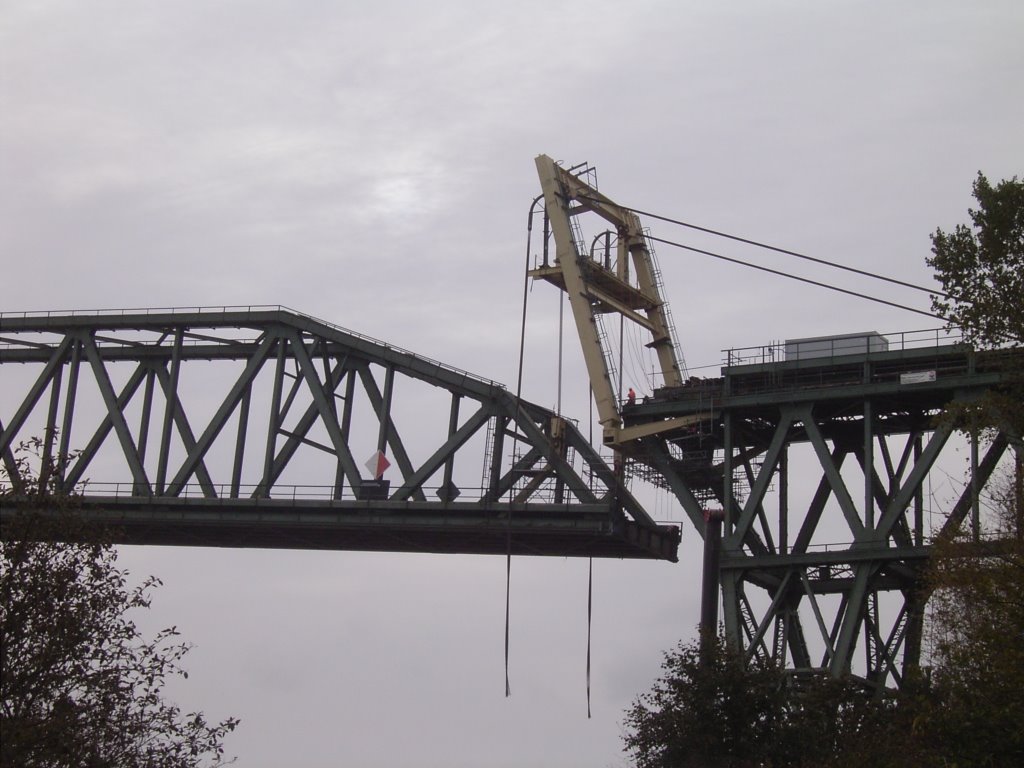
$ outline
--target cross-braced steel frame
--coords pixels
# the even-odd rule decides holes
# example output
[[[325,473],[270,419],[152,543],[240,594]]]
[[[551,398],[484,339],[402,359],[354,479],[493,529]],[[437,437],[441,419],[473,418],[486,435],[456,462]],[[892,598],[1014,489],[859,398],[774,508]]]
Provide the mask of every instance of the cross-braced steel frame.
[[[860,675],[872,685],[901,684],[906,669],[919,663],[924,605],[920,574],[930,552],[929,536],[953,534],[971,511],[974,530],[979,530],[979,498],[994,469],[1016,438],[998,430],[982,459],[974,439],[969,479],[958,499],[940,511],[941,526],[925,526],[924,488],[951,441],[952,426],[938,418],[951,402],[975,398],[1023,370],[1021,351],[978,355],[956,344],[900,344],[898,349],[843,356],[832,349],[813,359],[787,360],[785,348],[770,348],[757,363],[730,360],[721,379],[683,381],[668,312],[644,232],[635,213],[603,195],[583,178],[590,168],[563,169],[543,154],[536,161],[545,205],[544,260],[529,273],[565,291],[570,300],[607,445],[622,453],[631,472],[672,490],[698,532],[722,510],[722,546],[707,549],[718,557],[726,636],[749,657],[768,657],[801,671]],[[601,330],[601,316],[610,314],[639,325],[652,335],[665,386],[642,403],[622,405],[611,380],[614,354]],[[607,235],[604,261],[587,252],[580,220],[596,218],[613,227],[618,248],[613,265]],[[718,585],[707,583],[703,615],[714,616]],[[801,498],[796,490],[812,478],[813,491]],[[556,244],[555,262],[548,261],[548,235]],[[790,464],[802,453],[810,455],[795,470]],[[863,662],[853,658],[863,648]]]
[[[698,531],[705,531],[704,512],[711,505],[725,510],[719,573],[727,638],[749,658],[766,657],[800,672],[862,676],[870,685],[902,684],[906,670],[920,662],[925,596],[921,576],[935,536],[953,536],[970,516],[973,533],[980,536],[979,501],[999,462],[1013,445],[1020,461],[1021,438],[999,429],[981,451],[973,440],[967,479],[949,505],[928,501],[927,517],[925,491],[933,473],[949,471],[942,457],[951,453],[953,425],[940,417],[955,401],[966,402],[1021,374],[1024,350],[978,354],[961,345],[932,346],[864,354],[727,366],[722,379],[694,381],[687,387],[661,389],[652,400],[625,411],[626,425],[664,423],[686,415],[701,416],[701,426],[647,437],[630,447],[633,460],[656,470],[656,477],[674,492]],[[792,459],[796,451],[802,454],[801,476],[814,479],[803,496],[794,492]]]
[[[121,541],[132,543],[629,557],[676,559],[679,529],[655,524],[572,423],[541,407],[519,400],[497,384],[281,307],[218,310],[159,310],[80,314],[7,314],[0,317],[0,399],[0,459],[15,490],[21,481],[14,452],[25,438],[42,437],[42,467],[52,467],[58,489],[80,489],[82,510],[112,523]],[[429,391],[425,401],[407,395],[417,386]],[[14,514],[18,505],[13,497],[1,513]],[[384,478],[388,462],[396,479]]]

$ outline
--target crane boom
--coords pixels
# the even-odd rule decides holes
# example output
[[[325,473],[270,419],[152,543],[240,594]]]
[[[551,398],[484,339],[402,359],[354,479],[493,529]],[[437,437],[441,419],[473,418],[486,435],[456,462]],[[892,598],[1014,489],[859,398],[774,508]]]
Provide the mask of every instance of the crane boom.
[[[550,282],[567,293],[580,340],[606,445],[618,446],[632,438],[622,427],[620,396],[612,379],[609,363],[611,353],[601,332],[598,314],[616,314],[641,327],[652,339],[647,345],[656,352],[665,387],[681,385],[683,379],[665,303],[660,295],[656,269],[638,218],[634,213],[618,205],[582,179],[558,165],[548,155],[539,155],[535,160],[556,249],[554,264],[545,263],[530,271],[530,276]],[[617,245],[615,265],[593,259],[574,235],[573,218],[585,213],[594,213],[613,226]]]

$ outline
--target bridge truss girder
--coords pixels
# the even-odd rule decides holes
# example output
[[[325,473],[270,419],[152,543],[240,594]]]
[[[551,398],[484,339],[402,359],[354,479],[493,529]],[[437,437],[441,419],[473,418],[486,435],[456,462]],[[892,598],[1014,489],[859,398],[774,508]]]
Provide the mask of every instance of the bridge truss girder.
[[[207,545],[633,557],[676,559],[679,529],[655,524],[575,426],[548,410],[516,399],[500,385],[283,308],[237,310],[128,312],[115,314],[2,316],[0,362],[7,373],[21,367],[31,371],[14,393],[9,375],[0,389],[0,460],[15,489],[21,481],[14,455],[20,440],[42,437],[42,467],[52,467],[57,488],[83,489],[82,510],[113,523],[124,542]],[[399,409],[399,394],[416,387],[430,391],[430,405]],[[383,480],[379,455],[392,463],[399,478],[392,483]],[[94,473],[113,468],[115,483],[100,483]],[[12,514],[16,504],[4,504],[3,515]]]
[[[860,675],[871,685],[902,684],[906,670],[920,663],[925,601],[922,576],[935,536],[953,536],[970,516],[973,529],[978,532],[978,503],[1002,458],[1012,449],[1021,451],[1020,438],[999,430],[970,463],[967,479],[957,498],[940,512],[941,524],[929,528],[925,516],[925,489],[929,478],[953,450],[953,426],[939,417],[952,401],[970,401],[1021,369],[1020,355],[1000,358],[994,366],[979,365],[976,354],[959,346],[801,363],[725,368],[725,376],[698,394],[685,388],[660,392],[650,402],[627,410],[627,425],[666,423],[673,418],[703,414],[700,428],[661,433],[634,443],[629,449],[632,460],[652,467],[678,499],[697,530],[703,532],[705,507],[720,506],[725,512],[719,571],[726,637],[749,658],[769,658],[799,672]],[[792,499],[791,454],[798,446],[803,458],[800,474],[818,473],[803,499]],[[940,371],[936,381],[904,386],[899,372]],[[847,377],[829,387],[800,387],[797,380]]]

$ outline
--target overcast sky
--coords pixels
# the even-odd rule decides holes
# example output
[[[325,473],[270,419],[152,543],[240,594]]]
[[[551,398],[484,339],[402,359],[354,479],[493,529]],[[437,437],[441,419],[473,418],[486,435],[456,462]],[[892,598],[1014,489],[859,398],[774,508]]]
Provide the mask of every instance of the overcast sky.
[[[1024,172],[1024,6],[1019,2],[445,2],[83,2],[7,0],[0,8],[0,259],[4,310],[280,303],[514,386],[527,209],[538,190],[533,157],[596,164],[602,191],[626,204],[928,285],[929,232],[965,221],[973,177],[981,169],[994,180]],[[657,675],[661,652],[694,632],[697,619],[699,538],[685,530],[682,564],[595,561],[593,720],[585,718],[586,561],[519,559],[512,564],[512,698],[503,697],[503,558],[138,548],[122,550],[125,566],[164,578],[147,626],[175,623],[197,647],[188,659],[191,680],[174,695],[214,717],[239,716],[243,725],[227,744],[243,766],[619,766],[621,712]],[[659,254],[686,361],[699,372],[714,376],[724,348],[810,335],[935,327],[929,319],[662,247]],[[558,294],[543,284],[531,293],[526,398],[553,406]],[[926,310],[928,297],[828,274],[830,280]],[[825,273],[717,243],[716,250],[819,278]],[[587,385],[577,357],[569,356],[566,385],[581,410]],[[648,220],[655,236],[702,244],[687,233]],[[660,518],[680,515],[652,493]]]

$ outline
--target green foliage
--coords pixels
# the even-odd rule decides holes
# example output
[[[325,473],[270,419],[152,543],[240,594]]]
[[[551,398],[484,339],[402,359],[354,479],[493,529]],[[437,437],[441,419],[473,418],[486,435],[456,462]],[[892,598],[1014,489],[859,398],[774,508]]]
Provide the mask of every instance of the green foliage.
[[[662,766],[707,766],[751,764],[770,742],[782,704],[780,680],[774,669],[757,665],[748,666],[719,643],[710,648],[703,663],[699,646],[693,643],[666,654],[662,667],[664,674],[649,693],[642,695],[627,713],[626,724],[630,731],[626,738],[626,746],[641,768],[656,768]]]
[[[992,497],[996,526],[987,538],[976,544],[969,539],[936,542],[936,554],[927,579],[933,594],[931,601],[932,651],[934,669],[935,705],[926,713],[927,723],[949,760],[960,766],[1024,765],[1024,657],[1024,542],[1021,527],[1020,490],[1008,475]]]
[[[935,270],[944,292],[953,298],[933,297],[933,309],[952,325],[962,328],[967,340],[978,347],[996,347],[1010,343],[1018,345],[1024,341],[1024,184],[1015,177],[992,186],[980,171],[973,185],[973,193],[979,208],[968,210],[973,226],[960,225],[948,234],[938,228],[932,237],[933,255],[926,263]]]
[[[184,714],[161,696],[167,678],[186,675],[178,664],[190,648],[179,640],[174,626],[149,639],[143,638],[128,614],[149,607],[151,590],[160,583],[152,577],[135,587],[129,586],[128,573],[116,567],[116,552],[101,531],[83,523],[75,513],[74,497],[57,497],[45,479],[33,478],[23,457],[18,457],[16,482],[0,483],[0,505],[15,498],[29,502],[25,511],[5,516],[0,551],[0,648],[3,654],[0,681],[0,766],[137,766],[177,768],[222,764],[224,736],[238,724],[233,718],[211,725],[200,712]]]
[[[890,693],[875,697],[854,680],[833,680],[820,676],[796,677],[771,664],[754,660],[748,664],[718,638],[704,650],[697,642],[682,644],[664,657],[663,674],[648,693],[641,695],[625,715],[625,748],[640,768],[728,768],[828,766],[904,765],[915,756],[923,758],[923,751],[914,739],[889,740],[897,723],[906,725],[912,717],[910,707]]]
[[[1020,369],[1019,357],[1009,353],[1006,348],[1020,348],[1024,341],[1024,183],[1015,176],[992,186],[980,171],[973,185],[973,195],[978,203],[978,209],[968,209],[972,226],[959,225],[949,234],[938,228],[932,237],[933,257],[926,260],[950,298],[933,297],[933,309],[963,331],[965,339],[979,349],[975,363],[979,369],[1000,372],[1004,381],[976,401],[951,404],[942,417],[965,432],[990,440],[999,429],[1019,439],[1024,433],[1024,371]]]

